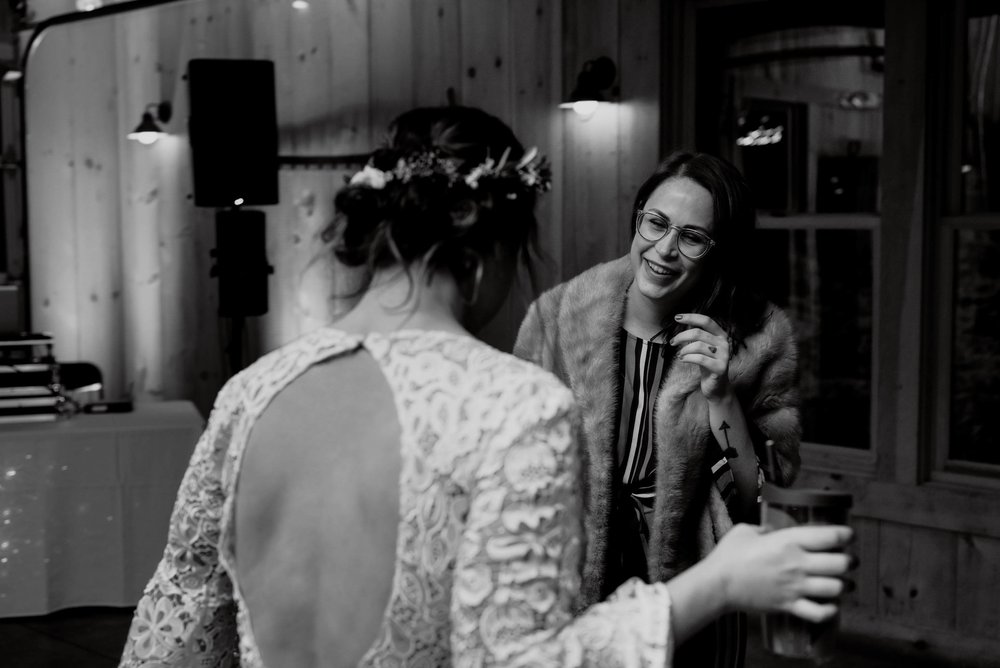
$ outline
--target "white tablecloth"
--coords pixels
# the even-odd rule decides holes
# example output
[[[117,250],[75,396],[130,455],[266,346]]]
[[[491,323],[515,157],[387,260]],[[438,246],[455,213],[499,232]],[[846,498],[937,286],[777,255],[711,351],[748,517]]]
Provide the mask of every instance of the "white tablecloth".
[[[48,423],[0,424],[0,617],[44,614],[63,608],[94,605],[135,606],[162,553],[176,492],[204,422],[190,402],[173,401],[139,404],[131,413],[76,416],[68,420]]]

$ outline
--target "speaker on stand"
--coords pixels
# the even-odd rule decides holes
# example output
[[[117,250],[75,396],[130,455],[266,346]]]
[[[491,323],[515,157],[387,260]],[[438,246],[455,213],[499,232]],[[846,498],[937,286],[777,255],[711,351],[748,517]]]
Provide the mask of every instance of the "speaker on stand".
[[[192,59],[188,64],[190,103],[189,131],[191,143],[195,206],[216,208],[216,248],[210,252],[215,261],[210,275],[219,279],[218,316],[231,319],[231,330],[226,352],[231,374],[243,368],[243,335],[246,317],[264,315],[268,310],[268,277],[273,271],[266,258],[266,218],[264,212],[242,207],[278,204],[278,138],[276,113],[274,63],[266,60]]]

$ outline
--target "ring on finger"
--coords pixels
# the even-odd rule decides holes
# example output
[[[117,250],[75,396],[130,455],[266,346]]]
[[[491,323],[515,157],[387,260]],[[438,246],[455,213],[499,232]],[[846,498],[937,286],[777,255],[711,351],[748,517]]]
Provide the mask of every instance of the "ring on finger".
[[[711,352],[713,354],[717,352],[717,347],[714,345],[709,345],[708,347]]]

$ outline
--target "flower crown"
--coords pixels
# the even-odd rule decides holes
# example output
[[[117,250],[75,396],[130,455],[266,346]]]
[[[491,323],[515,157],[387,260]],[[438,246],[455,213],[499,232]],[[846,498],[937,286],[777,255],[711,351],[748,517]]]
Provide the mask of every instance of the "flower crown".
[[[449,188],[460,182],[475,191],[483,180],[516,182],[520,188],[540,194],[551,189],[551,171],[545,158],[539,154],[537,148],[531,147],[516,164],[508,160],[510,148],[506,149],[497,161],[490,157],[463,174],[458,171],[454,160],[436,151],[423,152],[404,158],[400,158],[392,169],[384,171],[374,167],[371,160],[348,180],[350,185],[358,185],[378,190],[384,189],[389,183],[396,181],[404,184],[416,179],[434,178],[445,179]],[[517,199],[518,193],[514,189],[506,194],[507,199]]]

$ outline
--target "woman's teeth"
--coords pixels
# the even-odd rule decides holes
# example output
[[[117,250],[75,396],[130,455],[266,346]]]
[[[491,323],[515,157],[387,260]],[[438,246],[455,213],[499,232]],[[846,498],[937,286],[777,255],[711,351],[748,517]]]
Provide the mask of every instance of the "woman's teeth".
[[[646,262],[651,272],[657,275],[664,276],[668,275],[670,272],[663,268],[653,264],[647,260]]]

